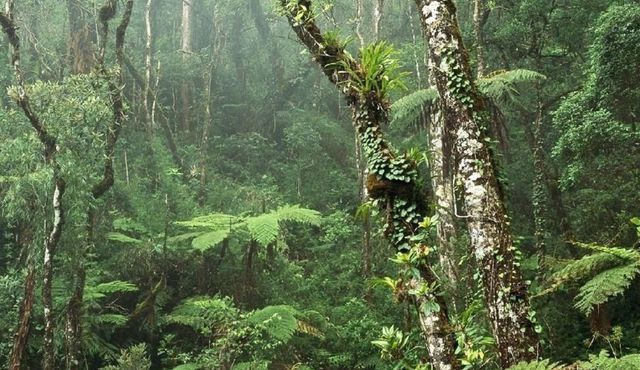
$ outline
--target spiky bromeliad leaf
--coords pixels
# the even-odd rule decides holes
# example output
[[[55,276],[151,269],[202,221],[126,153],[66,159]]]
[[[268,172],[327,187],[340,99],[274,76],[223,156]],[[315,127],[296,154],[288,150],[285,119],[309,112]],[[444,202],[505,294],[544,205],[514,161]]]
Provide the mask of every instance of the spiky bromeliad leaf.
[[[294,333],[298,328],[298,321],[296,316],[300,313],[291,306],[283,305],[278,305],[276,306],[268,306],[260,310],[253,312],[246,320],[248,323],[258,325],[263,325],[272,337],[283,342],[290,340]]]
[[[203,251],[215,246],[220,243],[231,234],[229,229],[223,229],[204,233],[197,237],[193,239],[192,244],[193,248],[199,250]]]
[[[105,237],[109,240],[116,241],[127,244],[138,244],[142,243],[142,240],[136,239],[122,233],[116,232],[109,232]]]
[[[581,287],[576,299],[575,307],[586,315],[590,314],[596,306],[606,302],[612,297],[623,294],[630,285],[634,279],[640,272],[640,262],[636,262],[603,271],[590,280]]]

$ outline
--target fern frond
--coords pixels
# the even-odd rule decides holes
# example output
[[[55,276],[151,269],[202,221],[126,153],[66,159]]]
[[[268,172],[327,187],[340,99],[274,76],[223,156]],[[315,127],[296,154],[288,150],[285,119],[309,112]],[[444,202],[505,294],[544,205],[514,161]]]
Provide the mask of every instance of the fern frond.
[[[201,235],[193,239],[192,244],[193,248],[202,251],[206,250],[218,244],[228,237],[230,233],[230,229],[223,229],[201,234]]]
[[[606,302],[612,297],[623,294],[640,271],[640,263],[632,263],[603,271],[585,284],[580,289],[580,293],[576,296],[577,301],[574,306],[579,310],[586,315],[590,314],[596,306]]]
[[[306,208],[302,208],[298,205],[286,205],[278,208],[275,212],[280,222],[287,222],[287,221],[313,225],[315,226],[319,226],[321,221],[321,216],[320,212]]]
[[[268,306],[260,310],[254,312],[245,320],[249,323],[256,325],[263,325],[266,329],[268,334],[274,338],[283,342],[290,340],[294,333],[298,328],[298,321],[295,315],[299,315],[299,312],[290,306],[284,305],[278,305],[276,306]]]
[[[107,239],[112,241],[116,241],[127,244],[138,244],[142,243],[142,240],[136,239],[122,233],[118,232],[110,232],[105,235]]]
[[[133,292],[138,291],[138,287],[133,283],[117,280],[113,281],[99,284],[95,286],[88,285],[85,289],[84,298],[87,301],[94,301],[98,299],[106,297],[107,295],[116,293]]]
[[[246,221],[251,237],[263,247],[267,246],[276,240],[279,232],[279,219],[278,215],[272,212],[272,213],[265,214],[249,218]]]
[[[508,70],[503,70],[494,72],[487,76],[478,80],[477,83],[479,90],[486,96],[499,103],[511,103],[515,101],[518,94],[517,85],[523,83],[532,83],[546,79],[546,76],[534,71],[524,69]]]
[[[93,315],[92,320],[95,324],[104,325],[108,325],[112,327],[118,327],[122,326],[127,323],[128,320],[126,316],[118,314],[102,314],[98,315]]]
[[[206,331],[206,329],[218,324],[226,322],[232,319],[239,313],[228,298],[215,298],[204,296],[199,296],[186,299],[181,304],[174,308],[172,312],[162,317],[162,324],[177,324],[187,326],[197,331],[202,332]]]
[[[219,213],[215,213],[197,217],[187,221],[180,221],[174,222],[174,224],[185,227],[190,228],[205,228],[214,230],[227,229],[236,224],[241,220],[238,217],[231,215]]]
[[[630,261],[640,261],[640,252],[636,250],[627,248],[613,247],[604,246],[596,244],[579,243],[573,243],[582,248],[598,252],[607,253],[616,257]]]
[[[183,241],[192,239],[201,235],[205,233],[206,232],[200,231],[198,232],[191,232],[174,236],[172,237],[167,238],[167,242],[171,244],[174,244]]]
[[[550,363],[549,358],[544,360],[529,362],[521,362],[507,369],[509,370],[559,370],[563,368],[559,363]]]
[[[394,102],[391,107],[392,123],[399,121],[414,121],[421,115],[425,108],[425,107],[433,105],[437,102],[439,96],[436,90],[432,88],[424,89],[418,90],[399,99]]]
[[[232,370],[267,370],[272,362],[264,360],[262,361],[243,362],[233,365]]]

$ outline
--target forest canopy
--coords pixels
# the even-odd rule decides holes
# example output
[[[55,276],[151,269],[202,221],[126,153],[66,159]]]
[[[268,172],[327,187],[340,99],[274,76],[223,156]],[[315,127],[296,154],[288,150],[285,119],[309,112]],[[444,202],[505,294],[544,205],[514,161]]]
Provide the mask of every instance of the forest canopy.
[[[0,294],[0,365],[10,369],[226,369],[230,370],[341,369],[640,369],[640,52],[640,4],[633,0],[368,0],[4,0],[0,15]]]

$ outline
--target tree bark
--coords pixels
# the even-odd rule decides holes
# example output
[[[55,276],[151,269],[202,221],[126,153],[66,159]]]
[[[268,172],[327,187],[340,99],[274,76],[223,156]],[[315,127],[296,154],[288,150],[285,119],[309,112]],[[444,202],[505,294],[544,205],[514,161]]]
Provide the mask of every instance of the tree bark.
[[[24,285],[24,293],[20,308],[18,323],[18,327],[14,336],[13,345],[10,357],[9,365],[9,369],[14,370],[20,370],[22,365],[22,360],[27,344],[30,326],[30,320],[33,308],[35,293],[36,272],[33,252],[30,246],[31,238],[28,234],[27,227],[21,226],[19,230],[18,239],[19,244],[25,248],[27,252],[27,273]]]
[[[428,46],[431,58],[429,66],[440,96],[444,118],[444,140],[452,140],[455,178],[462,183],[466,215],[460,216],[467,220],[472,249],[481,271],[484,293],[492,329],[497,344],[500,363],[505,368],[522,361],[537,358],[538,339],[531,321],[527,288],[517,264],[512,237],[492,154],[486,140],[489,116],[483,99],[478,93],[471,74],[467,54],[464,48],[458,26],[453,2],[449,0],[416,0],[424,29],[428,38]]]
[[[386,215],[386,223],[384,233],[401,253],[411,253],[416,259],[416,272],[405,282],[409,291],[414,291],[412,299],[418,310],[422,329],[430,354],[431,365],[436,369],[451,369],[461,367],[454,354],[454,339],[448,318],[446,304],[435,288],[437,282],[427,263],[428,248],[422,243],[411,238],[419,232],[419,224],[425,215],[420,213],[424,203],[416,186],[415,166],[408,158],[396,156],[384,138],[381,129],[382,125],[388,122],[388,102],[375,94],[360,94],[357,90],[350,87],[351,77],[347,71],[362,73],[362,66],[340,48],[326,43],[314,20],[311,1],[303,0],[292,2],[280,0],[292,29],[311,54],[329,80],[337,86],[344,95],[353,112],[353,123],[361,143],[371,172],[367,179],[367,188],[372,199],[377,202]],[[403,182],[390,177],[392,173],[402,174]],[[437,310],[428,308],[435,303]]]
[[[69,59],[72,74],[82,74],[89,73],[94,66],[96,61],[93,52],[93,46],[95,35],[90,24],[87,21],[87,15],[81,4],[81,0],[67,0],[67,6],[69,22],[69,41],[68,45]]]
[[[192,14],[193,16],[192,0],[182,0],[181,42],[181,49],[183,61],[187,63],[193,51],[192,44]],[[184,79],[181,85],[180,93],[182,104],[182,128],[186,136],[188,136],[191,129],[190,116],[191,93],[189,79]]]
[[[444,163],[450,160],[451,142],[443,140],[444,121],[439,109],[429,112],[425,112],[425,115],[430,115],[429,134],[429,161],[431,184],[433,189],[438,221],[436,228],[439,248],[438,255],[441,267],[447,279],[443,284],[451,294],[452,310],[457,313],[459,308],[463,306],[463,300],[459,279],[460,274],[457,262],[458,258],[455,243],[458,234],[454,216],[454,191],[450,163]]]

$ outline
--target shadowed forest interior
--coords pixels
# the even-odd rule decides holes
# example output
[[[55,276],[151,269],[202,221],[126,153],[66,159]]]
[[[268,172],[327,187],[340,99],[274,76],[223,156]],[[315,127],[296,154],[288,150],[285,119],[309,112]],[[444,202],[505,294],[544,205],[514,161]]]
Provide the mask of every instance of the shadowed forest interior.
[[[4,0],[0,12],[0,313],[0,366],[11,369],[168,369],[291,370],[328,369],[536,369],[640,369],[640,2],[629,0]]]

